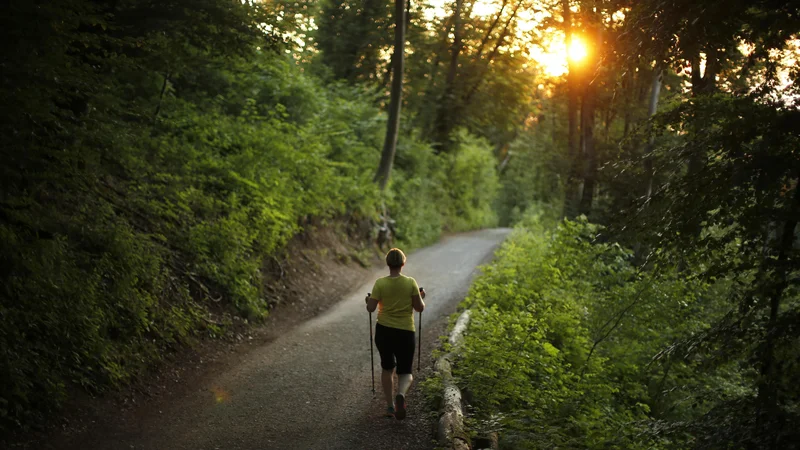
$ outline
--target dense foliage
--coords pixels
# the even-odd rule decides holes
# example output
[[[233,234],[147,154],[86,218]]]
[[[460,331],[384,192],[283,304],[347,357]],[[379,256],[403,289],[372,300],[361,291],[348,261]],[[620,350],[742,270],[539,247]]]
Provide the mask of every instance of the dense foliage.
[[[473,286],[465,305],[475,309],[456,373],[475,400],[471,406],[476,431],[500,430],[504,448],[683,448],[695,442],[696,434],[720,399],[753,394],[734,363],[728,363],[711,372],[703,370],[709,361],[696,357],[685,358],[659,355],[677,339],[701,333],[726,314],[726,301],[731,292],[730,282],[722,279],[712,284],[696,278],[686,278],[676,266],[662,266],[658,270],[644,271],[632,264],[632,252],[614,243],[598,242],[596,238],[601,229],[582,220],[545,226],[537,219],[529,218],[522,222]],[[736,445],[741,437],[729,430],[725,442]]]
[[[96,393],[131,381],[172,351],[199,336],[220,336],[219,318],[234,314],[257,321],[276,303],[265,290],[267,260],[279,258],[290,239],[308,226],[329,226],[361,234],[385,207],[396,217],[399,244],[412,248],[434,242],[444,230],[461,230],[493,224],[492,205],[497,184],[489,145],[466,134],[457,151],[440,156],[407,125],[399,146],[392,187],[383,198],[372,182],[385,126],[378,96],[370,86],[345,86],[311,74],[327,72],[323,67],[297,63],[283,35],[298,25],[279,12],[285,6],[215,0],[158,2],[72,2],[10,2],[3,12],[0,27],[4,42],[16,42],[3,56],[0,186],[0,428],[10,429],[42,422],[78,386]]]
[[[800,141],[797,62],[800,12],[793,2],[661,2],[570,1],[543,5],[556,20],[549,23],[568,39],[580,39],[586,46],[585,58],[571,61],[566,77],[542,82],[549,95],[536,97],[535,114],[508,147],[503,167],[498,212],[503,223],[523,222],[496,262],[476,285],[467,304],[479,311],[460,366],[462,381],[472,391],[478,428],[499,427],[507,448],[797,448],[798,375],[800,350],[797,225],[800,209],[797,148]],[[522,220],[540,209],[570,218],[553,229]]]

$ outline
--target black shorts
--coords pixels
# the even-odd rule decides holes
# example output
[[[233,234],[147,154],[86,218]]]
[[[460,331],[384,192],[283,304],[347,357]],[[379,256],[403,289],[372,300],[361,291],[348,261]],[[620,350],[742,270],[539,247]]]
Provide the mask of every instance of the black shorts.
[[[385,370],[389,371],[397,367],[397,374],[411,374],[415,349],[415,332],[384,326],[378,323],[375,332],[375,344],[379,352],[381,360],[381,367]]]

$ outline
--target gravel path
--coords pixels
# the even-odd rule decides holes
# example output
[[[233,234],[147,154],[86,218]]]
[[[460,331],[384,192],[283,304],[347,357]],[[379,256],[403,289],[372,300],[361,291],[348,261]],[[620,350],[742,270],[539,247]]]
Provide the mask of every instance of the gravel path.
[[[363,299],[377,277],[384,275],[385,270],[376,270],[363,286],[317,317],[306,322],[272,342],[253,351],[246,361],[205,382],[159,411],[151,411],[121,426],[110,426],[79,439],[79,447],[97,449],[205,449],[432,449],[434,418],[423,407],[413,388],[409,396],[409,416],[402,422],[380,416],[385,406],[380,396],[379,359],[375,351],[376,397],[371,393],[371,383],[367,318]],[[426,310],[423,314],[423,370],[415,382],[425,378],[431,369],[430,351],[438,345],[438,336],[445,331],[447,318],[464,297],[478,265],[488,261],[509,230],[497,229],[453,235],[432,246],[410,254],[404,273],[415,278],[427,290]]]

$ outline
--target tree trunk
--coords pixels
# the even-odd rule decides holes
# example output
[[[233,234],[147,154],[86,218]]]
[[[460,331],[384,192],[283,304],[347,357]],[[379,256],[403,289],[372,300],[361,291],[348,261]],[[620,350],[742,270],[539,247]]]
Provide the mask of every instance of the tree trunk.
[[[385,190],[388,183],[395,153],[400,119],[400,113],[402,101],[402,91],[404,60],[405,28],[405,0],[395,0],[395,37],[393,59],[392,63],[393,71],[390,101],[388,122],[380,164],[374,179],[379,185],[381,190]]]
[[[656,64],[652,83],[648,111],[648,119],[654,117],[656,113],[662,84],[663,74],[660,64]],[[645,158],[644,163],[647,180],[646,200],[650,200],[652,194],[654,178],[655,174],[653,168],[653,162],[649,155],[652,152],[654,144],[654,136],[651,135],[645,149]]]
[[[457,109],[456,100],[458,96],[455,93],[455,84],[458,72],[458,63],[462,45],[461,37],[462,25],[461,13],[463,6],[463,0],[456,0],[453,16],[453,43],[451,47],[450,63],[448,68],[443,95],[438,106],[433,129],[433,137],[435,149],[439,152],[447,150],[449,146],[449,136],[454,126],[454,113]]]
[[[610,140],[610,130],[611,124],[616,117],[616,111],[617,91],[616,86],[613,89],[611,99],[605,110],[604,119],[604,131],[603,142],[608,143]]]
[[[715,51],[711,52],[707,57],[704,73],[700,72],[700,52],[699,49],[690,60],[692,72],[691,73],[691,87],[692,97],[697,97],[701,95],[713,92],[716,88],[716,72],[718,69],[718,63]],[[702,169],[704,156],[696,153],[691,154],[688,164],[688,170],[689,176],[694,176]],[[698,127],[702,126],[696,117],[691,119],[694,127]]]
[[[624,111],[623,116],[623,130],[622,141],[629,135],[632,118],[632,110],[633,106],[632,95],[634,83],[634,72],[632,67],[629,67],[626,74],[623,76],[622,81]]]
[[[601,62],[600,51],[603,40],[603,26],[598,17],[592,17],[593,25],[589,26],[592,31],[592,37],[593,41],[589,43],[589,53],[586,59],[586,74],[584,84],[585,85],[581,111],[581,151],[584,162],[583,167],[583,186],[579,206],[579,213],[590,216],[593,204],[595,187],[597,183],[597,174],[598,160],[596,152],[594,132],[597,83],[590,74],[594,74],[595,79]]]
[[[157,122],[158,116],[162,107],[163,100],[169,81],[170,83],[171,72],[169,71],[164,74],[164,78],[160,92],[159,99],[153,118],[153,123],[155,124]]]
[[[576,216],[575,204],[577,199],[577,185],[580,175],[580,171],[581,159],[578,151],[577,138],[577,131],[578,90],[576,84],[576,78],[575,67],[571,60],[567,57],[568,63],[567,85],[568,105],[568,155],[570,163],[570,167],[566,182],[563,215],[568,218]],[[565,41],[568,48],[572,39],[572,16],[570,8],[569,0],[562,0],[564,26],[565,32]]]
[[[582,154],[584,162],[583,188],[579,206],[579,213],[589,216],[592,208],[594,191],[596,183],[597,173],[597,158],[595,150],[594,128],[595,124],[595,83],[588,83],[586,87],[583,99],[581,111],[581,138]]]

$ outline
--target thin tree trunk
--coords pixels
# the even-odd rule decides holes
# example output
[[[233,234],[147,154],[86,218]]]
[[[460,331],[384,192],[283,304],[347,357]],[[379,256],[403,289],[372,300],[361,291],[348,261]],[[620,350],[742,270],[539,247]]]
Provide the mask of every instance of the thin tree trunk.
[[[394,157],[396,150],[397,136],[399,131],[400,113],[402,101],[402,93],[404,58],[405,34],[405,0],[395,0],[395,37],[393,59],[393,72],[389,111],[385,140],[379,167],[373,180],[379,184],[381,191],[385,190],[389,180]]]
[[[394,58],[392,58],[387,66],[383,80],[381,84],[384,89],[389,83],[392,78],[393,68],[394,62]],[[410,27],[410,0],[407,0],[406,4],[405,29],[406,30]]]
[[[702,90],[702,83],[703,79],[700,67],[700,58],[699,53],[690,57],[691,77],[691,89],[693,97],[697,96]]]
[[[636,81],[634,68],[629,66],[628,72],[623,79],[624,101],[624,105],[625,111],[623,115],[624,124],[623,127],[623,140],[627,137],[630,131],[631,122],[633,121],[633,110],[634,102],[633,100]]]
[[[690,58],[691,74],[691,89],[692,97],[697,97],[703,92],[703,78],[700,69],[700,59],[699,52]],[[688,165],[688,172],[690,176],[693,176],[699,172],[701,167],[701,161],[699,155],[692,153],[689,158]],[[696,118],[692,117],[690,126],[694,127],[698,126]]]
[[[616,116],[615,106],[615,102],[617,98],[617,91],[615,87],[612,93],[612,97],[610,102],[608,106],[605,111],[604,126],[604,131],[603,142],[608,143],[610,139],[610,127],[612,122]]]
[[[453,17],[454,23],[453,36],[454,34],[453,44],[451,47],[451,55],[450,62],[446,79],[446,85],[445,92],[449,92],[451,96],[454,89],[454,84],[457,76],[458,68],[458,62],[462,46],[461,35],[462,26],[461,13],[463,5],[463,0],[456,0],[455,4],[456,4]]]
[[[720,67],[717,50],[712,47],[711,46],[707,52],[705,69],[703,75],[703,89],[704,93],[711,93],[715,92],[717,88],[716,81],[716,77],[720,69]]]
[[[580,213],[589,217],[592,209],[597,181],[598,158],[596,152],[595,139],[594,134],[597,84],[595,80],[587,76],[581,110],[581,145],[582,155],[585,161],[584,166],[583,187],[579,207]],[[600,51],[603,40],[603,27],[600,19],[595,17],[592,36],[594,41],[589,52],[590,58],[587,58],[587,67],[596,79],[601,60]]]
[[[153,118],[153,123],[155,124],[157,120],[159,114],[162,107],[163,99],[171,76],[171,72],[167,72],[164,76],[164,78],[160,92],[159,99]]]
[[[454,124],[454,113],[457,109],[456,101],[457,97],[455,93],[455,84],[458,73],[458,63],[460,54],[462,47],[461,35],[462,29],[462,16],[463,0],[456,0],[453,16],[453,43],[451,47],[450,58],[450,62],[445,81],[445,85],[442,97],[438,106],[433,129],[434,133],[433,137],[435,148],[438,152],[447,150],[449,146],[449,136]]]
[[[507,151],[503,160],[498,167],[498,173],[502,174],[507,165],[510,160],[511,156],[511,152]]]
[[[568,104],[568,155],[570,163],[570,169],[567,177],[565,190],[564,209],[563,215],[568,218],[574,217],[576,214],[575,206],[577,198],[577,185],[580,175],[581,159],[578,150],[577,140],[578,122],[577,112],[578,110],[578,93],[575,66],[569,58],[567,58],[568,62],[567,86]],[[572,40],[572,15],[569,0],[562,0],[565,35],[565,40],[568,48]]]
[[[691,86],[692,97],[696,97],[713,92],[716,88],[715,84],[716,80],[716,70],[718,70],[718,62],[716,59],[716,51],[710,53],[707,58],[704,73],[700,72],[700,55],[699,51],[690,59],[691,69],[691,76],[692,88]],[[703,163],[703,155],[693,153],[690,157],[688,165],[689,176],[693,176],[701,170]],[[692,118],[693,126],[697,127],[701,126],[697,122],[697,118]]]
[[[659,64],[655,64],[654,73],[653,79],[651,84],[650,97],[648,108],[648,117],[651,118],[656,114],[662,84],[663,72]]]
[[[656,113],[662,84],[663,74],[660,64],[657,63],[655,67],[648,108],[648,118],[654,117]],[[655,135],[651,135],[645,149],[645,158],[644,162],[645,170],[648,181],[646,195],[647,201],[651,198],[655,174],[653,168],[653,161],[649,156],[653,149]]]
[[[597,175],[597,158],[595,148],[594,130],[595,122],[595,83],[588,83],[586,87],[583,99],[581,111],[581,135],[582,153],[585,164],[584,168],[583,187],[579,208],[579,213],[589,216],[591,212],[593,202],[593,198]]]

